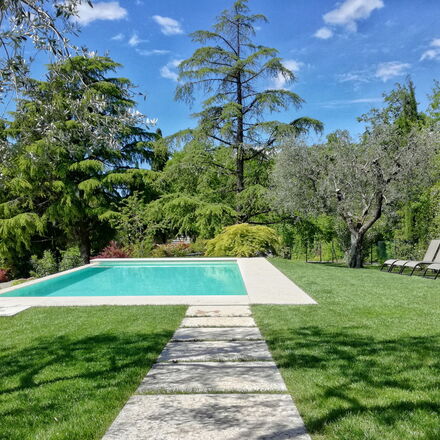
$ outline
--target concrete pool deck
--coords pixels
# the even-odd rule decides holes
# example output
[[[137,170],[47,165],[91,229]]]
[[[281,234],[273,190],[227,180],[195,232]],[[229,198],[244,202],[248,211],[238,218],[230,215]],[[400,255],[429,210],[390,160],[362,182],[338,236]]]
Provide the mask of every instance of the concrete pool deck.
[[[76,297],[2,297],[2,294],[19,288],[23,285],[0,290],[0,307],[33,306],[45,307],[50,306],[78,306],[123,305],[228,305],[276,304],[281,305],[299,305],[316,304],[316,302],[300,288],[264,258],[191,258],[168,258],[164,259],[147,259],[147,261],[211,261],[228,260],[237,261],[248,295],[205,295],[131,296],[98,296]],[[137,261],[141,259],[124,259],[123,262]],[[43,279],[56,278],[60,274],[56,274]],[[80,267],[63,273],[81,270]],[[35,280],[26,284],[33,284],[42,280]],[[105,259],[109,262],[121,260]],[[97,262],[102,262],[102,260],[93,260]]]

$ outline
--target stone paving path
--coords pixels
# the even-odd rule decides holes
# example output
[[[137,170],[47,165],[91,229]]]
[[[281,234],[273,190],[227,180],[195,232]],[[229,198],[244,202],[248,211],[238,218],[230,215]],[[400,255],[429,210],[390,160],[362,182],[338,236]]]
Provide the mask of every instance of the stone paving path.
[[[244,440],[283,439],[310,440],[302,420],[287,390],[283,380],[257,327],[248,306],[193,306],[188,308],[187,316],[144,379],[134,395],[130,398],[102,440]]]
[[[29,306],[10,306],[6,307],[0,307],[0,317],[9,317],[14,316],[31,307]]]

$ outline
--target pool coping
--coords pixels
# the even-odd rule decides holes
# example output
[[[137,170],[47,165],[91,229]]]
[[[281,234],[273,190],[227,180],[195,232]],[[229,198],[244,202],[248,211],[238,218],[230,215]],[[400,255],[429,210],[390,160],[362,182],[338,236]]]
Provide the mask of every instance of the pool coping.
[[[260,257],[254,258],[208,258],[159,258],[137,259],[130,258],[118,259],[93,259],[91,265],[95,262],[142,261],[236,261],[240,271],[247,291],[247,295],[200,295],[136,296],[101,296],[79,297],[2,297],[3,294],[27,286],[83,269],[89,265],[83,266],[17,285],[0,291],[0,307],[17,306],[87,306],[110,305],[239,305],[256,304],[311,305],[316,303],[312,298],[276,268],[265,258]]]

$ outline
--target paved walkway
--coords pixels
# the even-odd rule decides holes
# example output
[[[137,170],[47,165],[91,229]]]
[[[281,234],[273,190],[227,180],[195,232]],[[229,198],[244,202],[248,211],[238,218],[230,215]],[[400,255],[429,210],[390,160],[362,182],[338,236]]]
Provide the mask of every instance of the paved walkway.
[[[300,416],[287,390],[283,380],[257,327],[248,306],[191,306],[187,312],[187,316],[142,382],[135,394],[128,401],[102,440],[247,440],[280,439],[310,440]]]

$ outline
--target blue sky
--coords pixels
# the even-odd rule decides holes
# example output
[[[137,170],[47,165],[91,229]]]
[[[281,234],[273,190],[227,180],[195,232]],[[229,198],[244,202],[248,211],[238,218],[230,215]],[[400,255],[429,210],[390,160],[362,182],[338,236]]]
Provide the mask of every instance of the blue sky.
[[[440,79],[440,0],[314,0],[249,0],[252,12],[265,14],[270,21],[257,30],[256,42],[278,49],[287,66],[296,72],[299,81],[288,86],[276,80],[267,86],[289,87],[305,99],[307,103],[299,110],[292,110],[279,115],[279,119],[287,121],[300,116],[314,117],[324,122],[326,133],[339,129],[348,129],[356,136],[363,128],[355,119],[373,106],[380,105],[382,93],[388,91],[408,74],[413,78],[421,109],[425,109],[434,78]],[[83,6],[79,19],[82,30],[76,42],[102,54],[108,52],[113,59],[124,65],[119,74],[130,78],[147,96],[147,100],[139,103],[139,109],[150,118],[158,118],[158,125],[166,135],[193,125],[195,121],[189,115],[200,108],[197,102],[191,110],[186,104],[175,102],[173,98],[176,84],[176,64],[190,55],[198,46],[192,43],[187,34],[193,31],[210,28],[219,12],[232,4],[232,0],[160,0],[122,0],[118,1],[96,1],[93,9]]]

